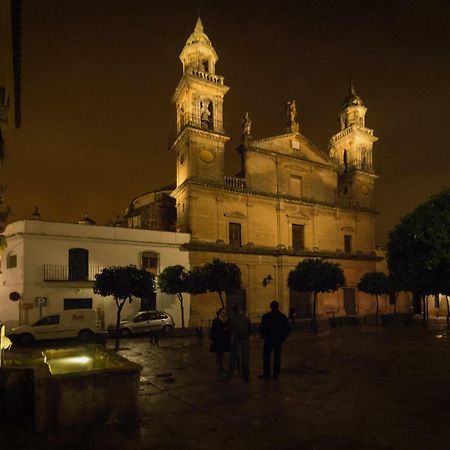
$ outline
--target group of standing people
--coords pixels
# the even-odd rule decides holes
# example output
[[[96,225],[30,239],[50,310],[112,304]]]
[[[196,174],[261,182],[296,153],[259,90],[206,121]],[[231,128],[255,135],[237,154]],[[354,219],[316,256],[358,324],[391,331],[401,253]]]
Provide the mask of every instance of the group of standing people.
[[[249,382],[249,338],[254,330],[251,323],[236,304],[232,309],[229,318],[224,308],[220,308],[212,322],[209,337],[211,341],[210,351],[216,354],[216,362],[218,373],[226,379],[232,378],[236,367],[244,380]],[[272,301],[270,305],[271,311],[263,315],[260,326],[260,334],[264,341],[263,356],[263,373],[258,377],[263,379],[278,378],[281,365],[281,347],[290,331],[290,327],[288,319],[279,309],[278,301]],[[224,355],[230,351],[228,370],[224,366]],[[271,372],[271,357],[273,353],[273,368]]]

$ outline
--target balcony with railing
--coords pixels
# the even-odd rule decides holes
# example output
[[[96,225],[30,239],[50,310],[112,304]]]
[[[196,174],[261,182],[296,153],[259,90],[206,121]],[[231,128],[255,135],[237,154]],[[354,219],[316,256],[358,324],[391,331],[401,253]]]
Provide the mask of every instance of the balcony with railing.
[[[43,265],[43,273],[44,281],[57,282],[91,282],[95,281],[95,275],[101,272],[104,267],[98,266],[78,267],[74,267],[67,265]]]
[[[220,134],[225,134],[223,122],[210,117],[206,118],[198,114],[192,114],[184,113],[179,119],[177,123],[177,129],[179,134],[185,127],[190,127],[213,132]]]
[[[203,71],[194,69],[195,68],[189,68],[187,72],[190,75],[215,83],[222,85],[224,84],[224,77],[219,75],[212,74],[208,72]]]
[[[225,185],[231,187],[240,189],[244,189],[246,186],[245,179],[240,177],[237,177],[225,176]]]

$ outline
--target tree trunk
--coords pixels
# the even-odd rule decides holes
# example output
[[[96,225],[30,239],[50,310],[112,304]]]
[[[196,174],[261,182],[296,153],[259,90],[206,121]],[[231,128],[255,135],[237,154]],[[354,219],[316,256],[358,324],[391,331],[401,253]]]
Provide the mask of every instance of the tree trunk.
[[[376,326],[378,326],[378,322],[379,308],[379,304],[378,295],[376,295]]]
[[[450,325],[450,308],[448,296],[446,294],[445,299],[446,297],[447,311],[447,319],[446,317],[447,323],[447,328],[449,331]]]
[[[182,326],[183,330],[185,328],[184,311],[183,297],[181,293],[178,293],[177,296],[180,302],[181,312],[181,316]]]
[[[115,349],[116,353],[119,350],[120,346],[120,323],[121,311],[123,307],[126,300],[122,301],[120,304],[118,300],[116,300],[117,312],[116,319],[116,323],[115,344]]]
[[[427,313],[426,296],[424,295],[421,296],[423,309],[422,316],[423,316],[422,325],[426,326],[427,317]]]
[[[316,312],[317,296],[317,292],[314,291],[313,298],[313,329],[314,333],[317,333],[317,325]]]
[[[225,308],[224,303],[222,296],[222,292],[220,291],[218,291],[219,296],[222,308]]]

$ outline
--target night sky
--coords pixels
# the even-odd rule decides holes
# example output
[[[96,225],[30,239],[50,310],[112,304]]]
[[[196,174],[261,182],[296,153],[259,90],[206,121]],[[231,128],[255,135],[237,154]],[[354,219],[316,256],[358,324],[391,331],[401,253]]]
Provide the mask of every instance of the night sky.
[[[388,232],[401,217],[430,195],[449,185],[450,165],[450,1],[274,1],[245,1],[57,0],[23,0],[22,91],[22,127],[5,133],[7,151],[5,163],[0,170],[0,182],[5,186],[5,199],[12,209],[11,221],[29,217],[37,205],[44,220],[75,222],[83,216],[86,208],[93,219],[102,224],[124,210],[134,197],[175,181],[175,156],[167,147],[175,132],[175,107],[169,102],[183,71],[178,57],[195,24],[199,8],[205,30],[220,57],[215,70],[231,88],[224,100],[224,122],[233,138],[226,151],[226,171],[230,176],[238,171],[237,139],[240,135],[242,117],[247,110],[252,120],[252,136],[258,138],[285,133],[285,101],[296,99],[301,132],[326,152],[329,138],[339,130],[337,116],[347,92],[347,73],[352,73],[356,90],[368,108],[366,123],[380,139],[374,146],[374,165],[380,177],[376,187],[376,204],[378,211],[377,240],[383,243]]]

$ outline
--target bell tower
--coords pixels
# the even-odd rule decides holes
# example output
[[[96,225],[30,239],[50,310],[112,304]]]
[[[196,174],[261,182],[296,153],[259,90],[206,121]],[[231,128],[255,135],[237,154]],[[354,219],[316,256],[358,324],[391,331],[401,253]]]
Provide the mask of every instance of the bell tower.
[[[229,88],[224,83],[224,77],[216,74],[215,68],[218,56],[210,40],[204,31],[201,19],[198,18],[193,32],[189,37],[179,57],[183,67],[183,73],[173,95],[172,100],[176,107],[177,128],[177,136],[172,148],[176,155],[177,179],[177,186],[171,195],[176,198],[177,210],[177,229],[184,232],[191,232],[195,238],[195,230],[192,224],[192,202],[194,201],[193,186],[198,183],[216,185],[222,185],[224,181],[224,156],[225,144],[231,139],[224,133],[223,118],[223,99]]]
[[[204,32],[203,25],[199,17],[194,30],[188,38],[180,56],[183,68],[183,74],[171,100],[176,105],[177,127],[177,137],[172,147],[176,154],[177,160],[177,187],[189,179],[208,181],[221,184],[224,178],[223,159],[224,147],[230,138],[225,135],[223,125],[223,98],[229,88],[224,85],[224,77],[216,75],[215,68],[218,56],[208,37]]]
[[[349,84],[348,97],[344,100],[339,117],[341,131],[330,138],[329,146],[330,156],[335,160],[339,167],[338,190],[338,198],[348,204],[371,208],[373,207],[373,196],[374,182],[377,177],[373,169],[372,153],[373,143],[379,139],[373,135],[373,130],[365,127],[365,117],[367,110],[362,100],[357,94],[351,78]]]

